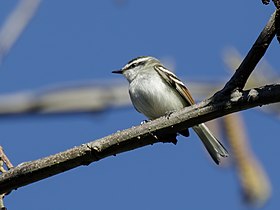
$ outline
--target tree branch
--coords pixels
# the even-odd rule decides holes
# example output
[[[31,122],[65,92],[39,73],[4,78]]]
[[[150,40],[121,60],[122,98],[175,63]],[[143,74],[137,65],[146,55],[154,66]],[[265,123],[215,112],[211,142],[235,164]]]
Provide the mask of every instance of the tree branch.
[[[273,0],[273,2],[276,8],[277,8],[276,13],[275,20],[276,36],[279,43],[280,43],[280,0]],[[268,5],[270,2],[270,0],[262,0],[262,3],[266,5]]]
[[[221,98],[222,100],[213,103],[208,99],[200,103],[173,113],[167,117],[163,117],[135,127],[121,131],[100,139],[82,145],[54,155],[34,161],[24,163],[6,172],[0,176],[0,194],[23,186],[34,182],[63,172],[82,165],[86,165],[112,155],[114,155],[158,142],[172,142],[168,140],[162,140],[167,135],[173,134],[179,131],[203,122],[210,120],[235,112],[271,103],[280,102],[280,83],[259,88],[243,91],[236,90],[228,97]]]
[[[4,23],[0,30],[0,63],[2,62],[4,58],[15,43],[18,39],[32,18],[35,14],[41,2],[41,0],[28,0],[26,1],[19,1],[19,2],[13,12],[9,15],[7,19]]]
[[[243,89],[250,75],[253,71],[258,63],[264,55],[276,33],[275,24],[275,16],[276,12],[274,12],[266,25],[255,42],[250,50],[240,65],[237,69],[235,73],[227,83],[223,89],[215,94],[215,98],[220,96],[220,94],[225,95],[229,95],[233,90],[238,89]]]

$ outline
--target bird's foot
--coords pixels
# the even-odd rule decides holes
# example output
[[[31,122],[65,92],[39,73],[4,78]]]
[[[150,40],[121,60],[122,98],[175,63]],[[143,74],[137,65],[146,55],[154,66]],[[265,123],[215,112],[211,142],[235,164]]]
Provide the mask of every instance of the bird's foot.
[[[169,119],[171,115],[173,112],[174,111],[169,111],[165,113],[165,117],[168,119]]]
[[[141,125],[146,123],[150,121],[151,120],[144,120],[142,121],[141,121],[140,125],[141,123]]]

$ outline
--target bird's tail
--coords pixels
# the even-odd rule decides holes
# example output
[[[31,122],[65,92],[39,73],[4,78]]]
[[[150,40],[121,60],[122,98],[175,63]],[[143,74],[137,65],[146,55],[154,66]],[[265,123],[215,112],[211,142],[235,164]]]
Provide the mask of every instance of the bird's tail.
[[[193,129],[197,134],[203,143],[205,147],[216,164],[219,164],[220,162],[220,157],[227,157],[228,155],[228,153],[224,146],[223,146],[211,132],[207,126],[203,123],[192,127]]]

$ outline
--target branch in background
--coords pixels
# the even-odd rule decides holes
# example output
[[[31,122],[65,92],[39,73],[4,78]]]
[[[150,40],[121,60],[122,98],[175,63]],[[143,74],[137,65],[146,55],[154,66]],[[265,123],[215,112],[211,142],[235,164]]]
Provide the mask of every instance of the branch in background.
[[[54,115],[67,114],[90,113],[94,113],[104,111],[112,107],[116,108],[132,106],[130,101],[127,89],[127,83],[109,80],[102,80],[102,82],[81,82],[61,84],[54,87],[49,87],[37,90],[21,92],[10,94],[0,95],[0,117],[4,117],[26,115],[47,115],[45,114]],[[190,88],[196,97],[201,99],[206,98],[206,94],[213,94],[218,88],[222,86],[220,82],[208,82],[203,83],[195,82],[188,82],[188,88]],[[103,85],[98,85],[100,83]]]
[[[179,131],[203,122],[207,121],[235,112],[271,103],[280,102],[280,83],[246,91],[235,91],[228,97],[220,98],[223,100],[212,102],[209,99],[195,105],[173,113],[167,117],[162,117],[139,126],[133,127],[129,129],[121,131],[100,139],[45,158],[29,162],[24,163],[14,168],[0,176],[0,194],[26,185],[34,182],[63,172],[81,165],[86,165],[112,155],[114,155],[158,142],[171,142],[169,141],[162,141],[166,135],[171,135]]]
[[[233,90],[238,89],[243,89],[250,75],[253,71],[254,69],[265,53],[269,46],[276,33],[275,24],[275,11],[264,28],[257,39],[248,53],[240,65],[237,69],[235,73],[231,78],[226,84],[224,88],[216,94],[215,93],[215,98],[218,98],[221,94],[224,95],[229,95]]]
[[[62,114],[69,113],[67,114],[100,112],[112,107],[129,106],[130,104],[126,85],[118,85],[112,81],[107,84],[106,80],[102,86],[96,84],[87,82],[61,84],[59,86],[46,88],[35,91],[29,91],[3,95],[0,96],[0,116],[20,115],[27,114]]]
[[[0,62],[2,62],[4,57],[9,51],[22,33],[34,15],[41,1],[42,0],[21,0],[18,4],[14,11],[9,16],[0,30]]]
[[[245,130],[245,126],[242,119],[241,114],[237,113],[229,115],[222,118],[226,138],[229,142],[231,158],[234,160],[234,166],[236,167],[237,171],[242,192],[243,198],[246,203],[256,207],[260,207],[264,205],[270,196],[271,192],[271,186],[266,174],[261,165],[253,153],[250,149],[249,142]]]

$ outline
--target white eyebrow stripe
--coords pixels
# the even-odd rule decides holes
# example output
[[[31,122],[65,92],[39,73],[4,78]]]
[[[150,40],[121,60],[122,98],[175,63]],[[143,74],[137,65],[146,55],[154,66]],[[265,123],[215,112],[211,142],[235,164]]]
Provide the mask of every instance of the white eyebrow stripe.
[[[136,63],[138,63],[149,60],[151,58],[149,57],[139,57],[138,59],[134,60],[131,62],[125,65],[123,69],[125,69],[132,65]]]
[[[139,58],[131,63],[132,64],[133,63],[137,63],[145,61],[151,59],[148,57],[141,57],[143,58]]]

